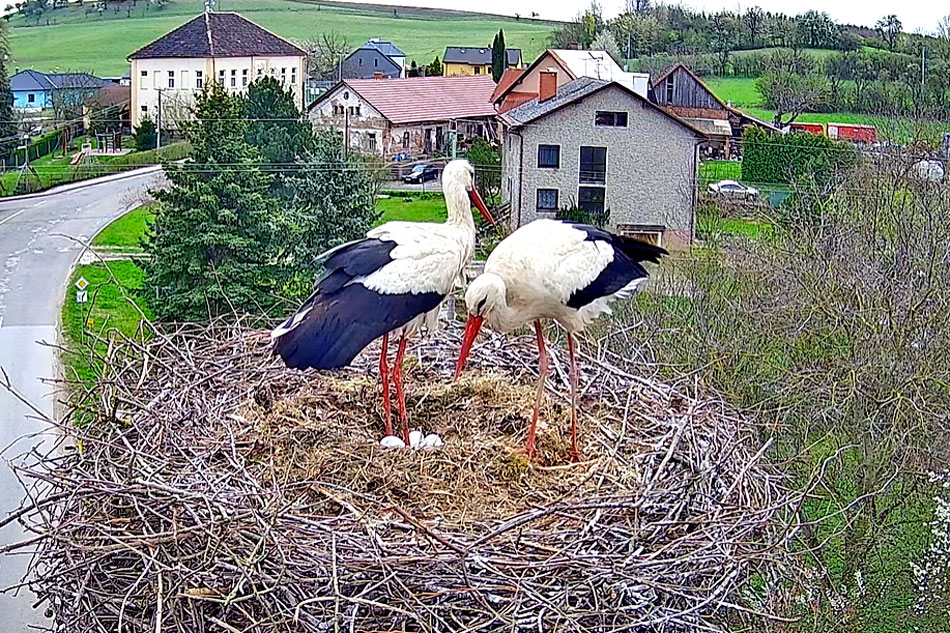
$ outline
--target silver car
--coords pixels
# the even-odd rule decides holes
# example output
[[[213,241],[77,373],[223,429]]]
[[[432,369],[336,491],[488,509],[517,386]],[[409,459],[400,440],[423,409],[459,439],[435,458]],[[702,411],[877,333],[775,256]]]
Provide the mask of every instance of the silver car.
[[[759,190],[742,184],[733,180],[722,180],[718,182],[709,184],[708,188],[708,192],[713,195],[727,198],[740,199],[751,201],[757,200],[760,194]]]

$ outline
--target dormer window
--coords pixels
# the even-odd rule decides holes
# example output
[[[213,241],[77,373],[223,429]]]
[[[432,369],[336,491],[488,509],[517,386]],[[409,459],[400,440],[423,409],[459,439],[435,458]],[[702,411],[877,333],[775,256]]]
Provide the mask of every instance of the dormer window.
[[[665,102],[668,104],[672,103],[674,98],[674,78],[672,74],[666,78],[665,83]]]

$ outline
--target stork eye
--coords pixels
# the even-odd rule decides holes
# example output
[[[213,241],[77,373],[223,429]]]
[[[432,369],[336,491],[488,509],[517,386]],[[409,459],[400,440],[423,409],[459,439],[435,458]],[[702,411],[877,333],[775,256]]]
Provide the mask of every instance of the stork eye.
[[[480,314],[487,300],[487,297],[483,297],[479,302],[476,309],[478,314]]]

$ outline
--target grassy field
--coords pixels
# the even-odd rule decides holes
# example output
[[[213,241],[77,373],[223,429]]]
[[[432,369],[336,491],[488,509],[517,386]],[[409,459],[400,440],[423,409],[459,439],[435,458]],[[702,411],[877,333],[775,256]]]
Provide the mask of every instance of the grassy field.
[[[436,55],[442,56],[446,45],[489,46],[498,28],[503,28],[508,46],[522,49],[524,59],[531,60],[547,46],[553,28],[552,23],[473,14],[388,8],[333,6],[290,0],[222,0],[215,5],[219,11],[235,11],[284,37],[300,42],[317,39],[321,34],[333,32],[345,37],[348,44],[355,46],[372,37],[389,39],[406,52],[409,59],[427,63]],[[86,7],[70,4],[69,8],[47,12],[51,25],[34,26],[33,21],[17,16],[10,20],[9,36],[13,58],[7,66],[32,67],[41,70],[85,70],[108,76],[121,76],[127,68],[127,55],[200,13],[204,6],[203,0],[172,0],[160,9],[150,2],[137,2],[128,18],[122,4],[117,14],[112,8],[99,17],[93,10],[86,16]]]
[[[70,349],[81,350],[89,343],[87,332],[103,333],[113,327],[128,336],[134,336],[138,331],[142,313],[150,317],[143,298],[135,292],[143,286],[143,271],[131,261],[114,261],[112,262],[77,266],[71,278],[62,311],[62,330]],[[85,381],[95,379],[98,369],[87,357],[70,354],[65,354],[63,358],[67,378]],[[89,301],[81,305],[74,300],[73,284],[81,276],[90,284],[87,290]],[[105,345],[99,345],[96,349],[103,350]]]
[[[742,108],[749,106],[757,106],[761,104],[761,96],[756,87],[756,79],[744,77],[708,77],[703,79],[704,83],[721,99],[737,107]]]
[[[155,218],[153,205],[143,205],[127,213],[111,223],[91,240],[94,247],[100,247],[120,249],[125,252],[141,252],[140,240],[144,238],[147,227]]]
[[[378,223],[392,221],[439,222],[446,220],[446,207],[444,199],[439,193],[428,197],[399,197],[381,198],[377,199],[377,209],[383,213]]]

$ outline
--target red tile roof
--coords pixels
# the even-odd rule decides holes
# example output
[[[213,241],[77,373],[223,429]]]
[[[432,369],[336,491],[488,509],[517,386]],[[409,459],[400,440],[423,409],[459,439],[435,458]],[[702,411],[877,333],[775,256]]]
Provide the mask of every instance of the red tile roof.
[[[507,68],[504,72],[493,92],[491,96],[491,101],[494,103],[499,96],[523,74],[524,69],[515,69]]]
[[[395,124],[464,118],[494,116],[496,112],[490,100],[495,84],[489,75],[454,77],[430,77],[391,79],[346,80],[343,82],[368,102],[387,119]],[[327,97],[334,91],[327,91]],[[318,99],[314,105],[322,100]]]

